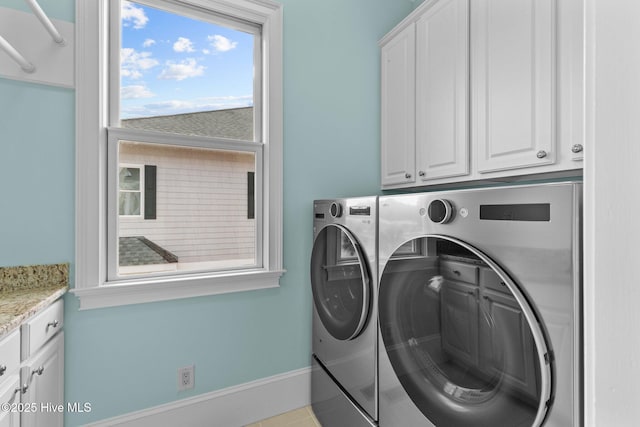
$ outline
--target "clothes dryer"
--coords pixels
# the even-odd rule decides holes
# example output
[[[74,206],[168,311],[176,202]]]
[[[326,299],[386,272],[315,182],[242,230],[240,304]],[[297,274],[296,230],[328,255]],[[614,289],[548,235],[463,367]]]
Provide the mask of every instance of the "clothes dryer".
[[[377,400],[377,318],[376,313],[377,197],[365,197],[333,200],[318,200],[314,202],[314,238],[310,272],[313,297],[313,330],[312,405],[314,412],[321,423],[329,427],[355,427],[376,425],[378,413]]]
[[[581,425],[581,235],[580,228],[582,188],[579,183],[544,184],[379,197],[379,311],[380,427],[386,427],[516,427],[564,427]]]

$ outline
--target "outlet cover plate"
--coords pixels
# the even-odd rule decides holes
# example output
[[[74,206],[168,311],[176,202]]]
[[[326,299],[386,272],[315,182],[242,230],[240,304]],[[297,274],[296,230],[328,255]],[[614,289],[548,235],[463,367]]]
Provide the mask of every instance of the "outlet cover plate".
[[[178,367],[177,387],[178,391],[182,391],[194,388],[195,380],[195,365],[191,365],[179,368]]]

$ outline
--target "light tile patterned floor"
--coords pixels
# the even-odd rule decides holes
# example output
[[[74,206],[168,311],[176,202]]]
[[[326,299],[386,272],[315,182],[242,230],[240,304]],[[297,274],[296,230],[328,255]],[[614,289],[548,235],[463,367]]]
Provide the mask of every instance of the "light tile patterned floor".
[[[251,424],[245,427],[322,427],[321,425],[314,415],[310,406],[305,407],[279,415]]]

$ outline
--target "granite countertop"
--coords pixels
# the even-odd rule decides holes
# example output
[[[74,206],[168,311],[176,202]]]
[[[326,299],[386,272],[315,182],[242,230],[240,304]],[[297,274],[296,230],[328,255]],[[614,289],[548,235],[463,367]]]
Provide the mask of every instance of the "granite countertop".
[[[69,264],[55,264],[51,265],[43,265],[12,267],[0,267],[0,339],[18,327],[22,322],[48,306],[64,294],[68,288],[68,276]]]

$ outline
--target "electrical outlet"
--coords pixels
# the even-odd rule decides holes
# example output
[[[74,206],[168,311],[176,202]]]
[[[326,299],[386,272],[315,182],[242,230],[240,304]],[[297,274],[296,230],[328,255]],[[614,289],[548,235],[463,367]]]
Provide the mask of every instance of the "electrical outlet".
[[[179,392],[180,391],[191,389],[194,387],[195,379],[195,367],[196,366],[192,365],[184,367],[178,368],[177,388]]]

